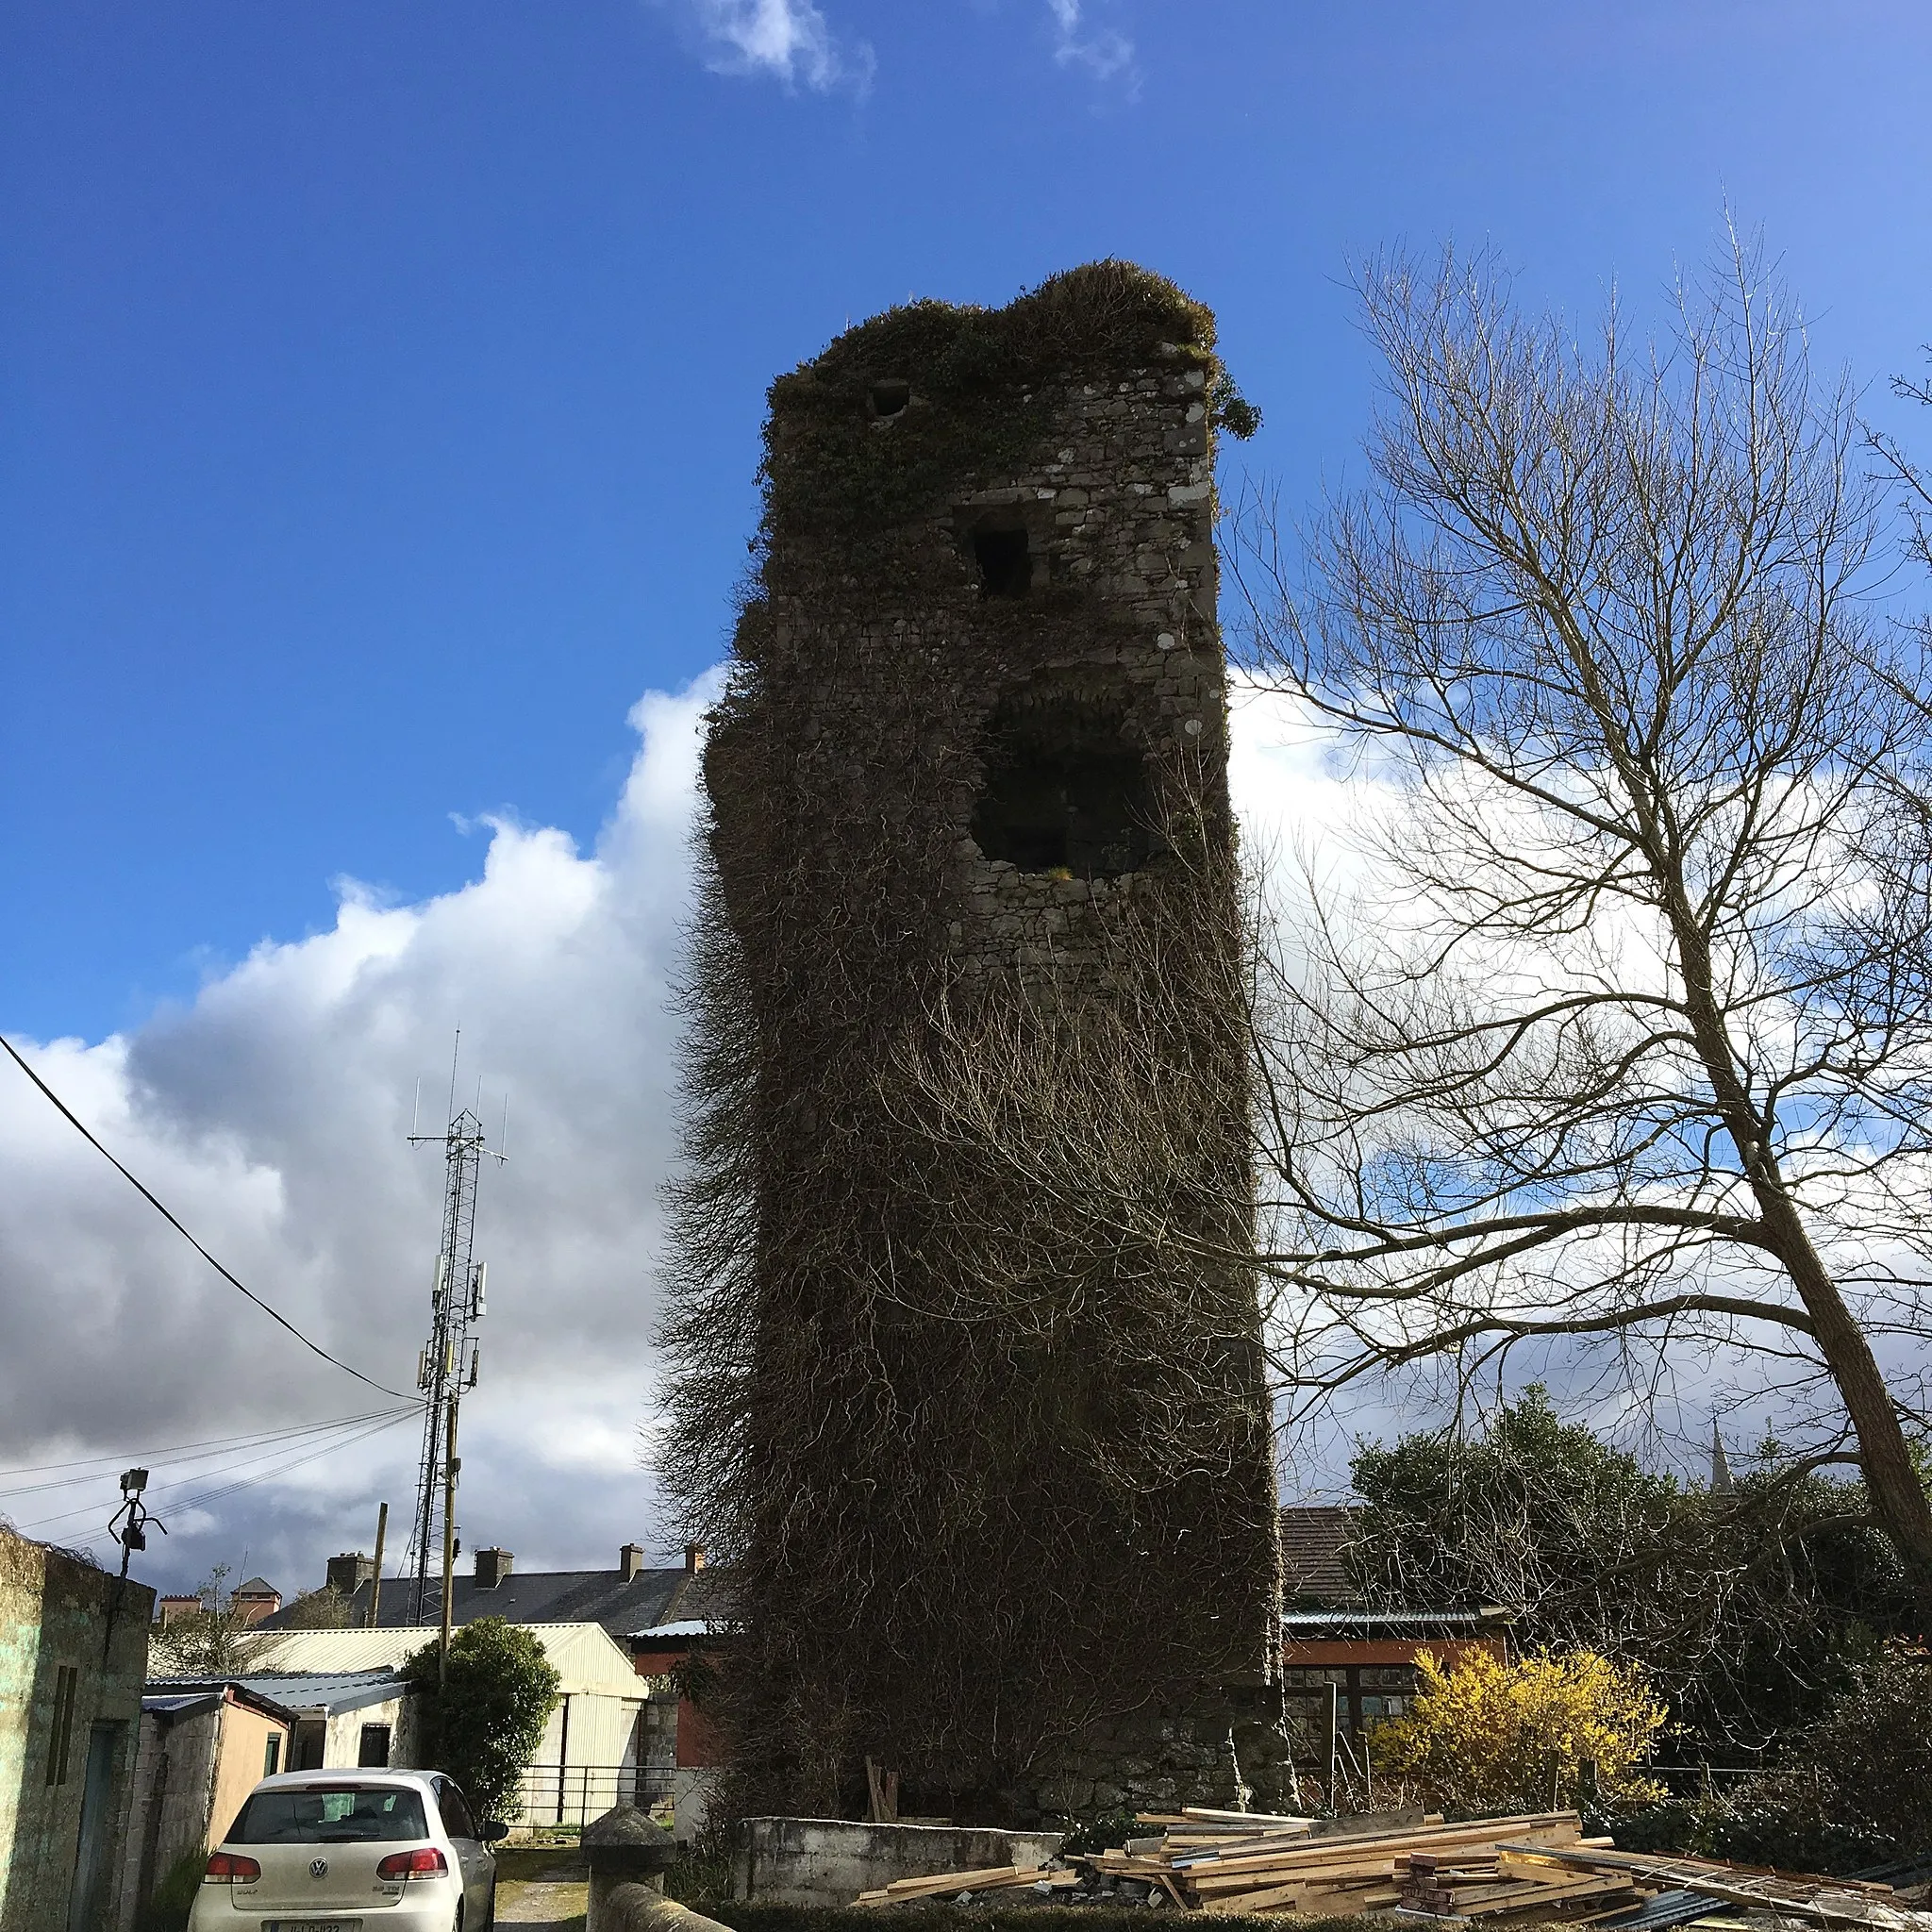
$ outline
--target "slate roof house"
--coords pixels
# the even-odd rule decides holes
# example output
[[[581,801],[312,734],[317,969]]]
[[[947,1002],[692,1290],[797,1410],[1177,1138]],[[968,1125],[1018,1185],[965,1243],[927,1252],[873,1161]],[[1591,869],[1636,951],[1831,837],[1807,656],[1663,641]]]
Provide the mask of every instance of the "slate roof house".
[[[257,1624],[282,1608],[282,1596],[278,1589],[258,1575],[247,1579],[233,1591],[231,1600],[234,1607],[248,1624]]]
[[[474,1552],[469,1574],[454,1577],[452,1620],[458,1627],[479,1616],[499,1616],[515,1623],[598,1623],[623,1646],[654,1660],[644,1674],[658,1674],[656,1657],[668,1647],[681,1657],[724,1614],[724,1588],[719,1573],[707,1569],[703,1545],[689,1545],[681,1567],[649,1568],[641,1544],[625,1544],[614,1570],[517,1572],[509,1551],[486,1547]],[[346,1553],[328,1559],[326,1581],[347,1600],[350,1628],[366,1624],[374,1564],[361,1553]],[[441,1599],[433,1595],[421,1620],[415,1614],[413,1581],[400,1577],[385,1577],[378,1601],[376,1627],[392,1628],[438,1622]],[[263,1630],[291,1628],[291,1610],[263,1619]]]
[[[1349,1506],[1303,1506],[1280,1511],[1284,1575],[1283,1648],[1285,1713],[1301,1762],[1325,1762],[1330,1705],[1345,1751],[1374,1722],[1404,1711],[1415,1690],[1415,1655],[1425,1648],[1447,1660],[1474,1648],[1507,1657],[1509,1612],[1498,1607],[1371,1607],[1349,1557],[1350,1541],[1360,1511]]]

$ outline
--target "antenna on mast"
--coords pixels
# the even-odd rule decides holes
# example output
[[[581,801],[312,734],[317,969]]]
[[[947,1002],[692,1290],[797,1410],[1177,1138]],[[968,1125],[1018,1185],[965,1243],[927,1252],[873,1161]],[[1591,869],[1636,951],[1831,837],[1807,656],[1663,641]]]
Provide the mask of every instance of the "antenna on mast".
[[[481,1081],[476,1110],[456,1108],[455,1096],[460,1033],[458,1029],[452,1062],[450,1120],[442,1133],[410,1133],[410,1145],[441,1143],[446,1162],[441,1237],[431,1291],[432,1318],[429,1338],[419,1359],[418,1384],[425,1400],[424,1431],[415,1512],[405,1570],[414,1577],[413,1621],[424,1623],[432,1601],[432,1573],[441,1552],[449,1544],[457,1465],[450,1459],[461,1393],[476,1386],[481,1354],[471,1330],[486,1314],[486,1267],[474,1257],[477,1181],[486,1150],[501,1162],[503,1155],[487,1149],[480,1119]]]

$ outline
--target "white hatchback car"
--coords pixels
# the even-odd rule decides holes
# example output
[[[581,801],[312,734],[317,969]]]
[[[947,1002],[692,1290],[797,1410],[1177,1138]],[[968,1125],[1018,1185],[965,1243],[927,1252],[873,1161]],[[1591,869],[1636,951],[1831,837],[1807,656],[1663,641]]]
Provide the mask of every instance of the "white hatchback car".
[[[509,1829],[498,1821],[475,1821],[456,1783],[438,1772],[308,1771],[270,1777],[257,1785],[208,1863],[189,1923],[189,1932],[488,1932],[494,1919],[495,1858],[490,1847]]]

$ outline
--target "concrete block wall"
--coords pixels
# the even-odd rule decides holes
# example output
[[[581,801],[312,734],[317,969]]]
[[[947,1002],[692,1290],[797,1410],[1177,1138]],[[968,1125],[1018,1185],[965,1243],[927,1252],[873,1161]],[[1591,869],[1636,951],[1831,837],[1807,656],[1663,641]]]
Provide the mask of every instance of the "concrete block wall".
[[[1011,1865],[1024,1868],[1046,1863],[1058,1851],[1063,1834],[803,1818],[759,1817],[744,1820],[733,1872],[733,1897],[741,1901],[800,1906],[846,1907],[861,1893],[903,1878]]]

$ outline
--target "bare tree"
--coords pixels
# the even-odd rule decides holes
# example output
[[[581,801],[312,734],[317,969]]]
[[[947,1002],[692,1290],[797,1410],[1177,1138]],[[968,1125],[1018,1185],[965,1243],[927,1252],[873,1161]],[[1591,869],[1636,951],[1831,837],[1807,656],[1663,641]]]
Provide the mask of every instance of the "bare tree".
[[[1910,457],[1904,445],[1893,436],[1876,429],[1867,431],[1867,444],[1878,458],[1886,474],[1900,486],[1902,508],[1910,526],[1909,549],[1921,563],[1932,568],[1932,472]],[[1891,392],[1901,400],[1932,408],[1932,380],[1915,381],[1904,375],[1893,375],[1890,384]],[[1932,361],[1932,345],[1926,345],[1927,358]]]
[[[247,1606],[224,1590],[228,1566],[216,1565],[201,1590],[202,1607],[155,1630],[150,1641],[150,1670],[153,1674],[190,1677],[233,1676],[254,1668],[270,1640],[254,1630]]]
[[[1257,665],[1357,751],[1388,808],[1360,829],[1372,887],[1352,907],[1324,892],[1311,918],[1257,950],[1257,1161],[1288,1377],[1323,1394],[1407,1364],[1447,1361],[1465,1384],[1529,1342],[1609,1343],[1631,1364],[1743,1355],[1808,1418],[1805,1461],[1857,1461],[1874,1509],[1932,1607],[1932,1512],[1907,1445],[1927,1303],[1929,850],[1921,816],[1927,733],[1911,639],[1877,625],[1864,597],[1882,530],[1849,389],[1813,377],[1801,320],[1749,248],[1735,244],[1717,274],[1680,293],[1672,341],[1633,353],[1612,308],[1594,344],[1520,315],[1489,260],[1380,261],[1357,280],[1364,323],[1387,367],[1363,493],[1336,499],[1299,546],[1285,544],[1264,503],[1250,504],[1233,562],[1248,597]]]

